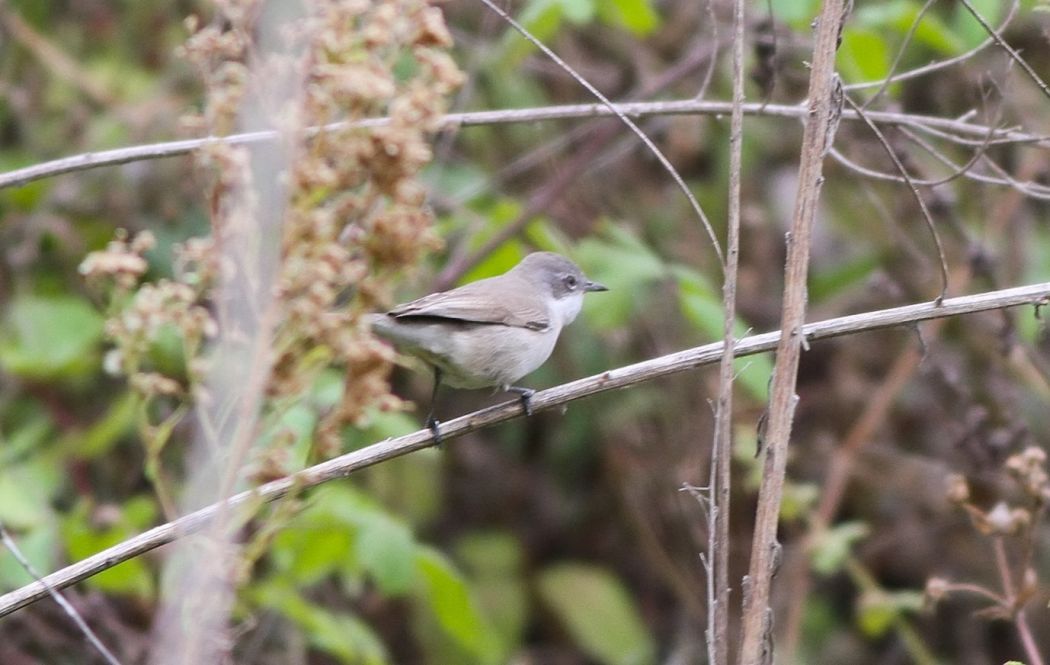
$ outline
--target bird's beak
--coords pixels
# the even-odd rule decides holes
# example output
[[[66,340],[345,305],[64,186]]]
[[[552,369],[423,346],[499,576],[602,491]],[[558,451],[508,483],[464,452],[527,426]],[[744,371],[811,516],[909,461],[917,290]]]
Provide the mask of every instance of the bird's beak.
[[[608,288],[602,284],[592,281],[586,281],[584,285],[584,292],[591,292],[608,291]]]

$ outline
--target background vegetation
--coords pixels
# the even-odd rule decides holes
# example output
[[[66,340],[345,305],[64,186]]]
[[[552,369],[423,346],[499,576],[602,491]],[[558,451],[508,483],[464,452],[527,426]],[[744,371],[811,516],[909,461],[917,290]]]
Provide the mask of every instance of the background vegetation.
[[[246,573],[236,597],[228,659],[245,663],[704,663],[706,518],[704,505],[682,487],[706,485],[717,375],[706,369],[611,393],[486,430],[389,462],[284,502],[244,526]],[[1025,601],[1036,649],[1050,654],[1045,454],[1050,438],[1050,338],[1029,308],[817,342],[804,354],[782,523],[783,565],[773,585],[777,652],[781,663],[987,663],[1030,658],[1014,618]],[[144,366],[113,368],[114,323],[128,303],[80,274],[84,259],[126,229],[131,239],[148,230],[156,243],[129,248],[148,259],[145,282],[180,277],[174,246],[207,233],[216,220],[214,170],[181,157],[71,173],[0,192],[0,520],[38,571],[54,570],[163,522],[182,486],[193,422],[178,411],[177,392],[195,379],[185,336],[162,330],[143,348]],[[506,270],[533,248],[563,251],[611,290],[591,299],[546,366],[526,381],[544,387],[721,338],[721,274],[706,234],[687,202],[649,152],[614,118],[468,126],[432,137],[433,160],[419,176],[436,217],[431,240],[389,264],[368,305],[379,306]],[[186,114],[214,110],[216,83],[200,76],[200,63],[175,55],[191,34],[186,16],[212,17],[208,3],[11,0],[0,3],[0,172],[71,154],[200,135]],[[921,189],[943,241],[954,295],[1048,280],[1050,272],[1047,141],[999,142],[977,134],[966,144],[881,126],[914,178],[943,182]],[[507,9],[612,100],[730,99],[730,2],[526,0]],[[934,299],[940,292],[938,251],[906,186],[849,168],[846,159],[891,176],[894,167],[864,123],[843,120],[830,158],[812,251],[809,320]],[[739,331],[778,328],[785,240],[795,193],[801,123],[763,111],[745,119]],[[250,459],[255,481],[419,427],[420,413],[380,401],[362,418],[340,412],[348,375],[342,355],[334,354],[286,390],[259,430],[271,454]],[[849,93],[870,108],[965,120],[1045,137],[1050,131],[1047,94],[995,44],[933,74]],[[594,101],[583,89],[480,3],[442,3],[463,85],[443,92],[455,112]],[[837,70],[848,85],[970,52],[989,38],[963,2],[858,1],[842,37]],[[162,591],[163,549],[100,574],[64,592],[123,663],[146,660]],[[815,0],[748,3],[748,101],[794,104],[804,98]],[[728,172],[728,115],[645,116],[638,121],[682,174],[723,236]],[[734,608],[746,567],[760,465],[754,455],[773,360],[757,355],[738,363],[731,554]],[[83,663],[98,658],[57,605],[45,600],[0,620],[0,663]],[[1044,3],[972,3],[1003,36],[1044,80],[1050,78],[1050,16]],[[503,399],[482,393],[448,392],[437,409],[445,419]],[[300,370],[342,340],[303,333],[289,358]],[[426,404],[430,377],[399,369],[393,375],[394,394]],[[0,591],[32,581],[6,549],[0,553]],[[147,365],[153,378],[176,377],[176,389],[126,380]],[[355,427],[326,427],[334,411]]]

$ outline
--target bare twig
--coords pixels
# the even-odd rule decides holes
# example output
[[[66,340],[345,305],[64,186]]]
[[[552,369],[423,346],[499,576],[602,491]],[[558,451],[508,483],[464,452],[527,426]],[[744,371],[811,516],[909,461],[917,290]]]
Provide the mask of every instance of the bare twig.
[[[744,86],[744,37],[745,15],[744,0],[734,0],[732,57],[733,81],[733,109],[731,117],[726,258],[723,286],[723,352],[719,367],[719,385],[711,460],[710,483],[711,509],[710,513],[708,583],[714,582],[714,603],[709,609],[709,651],[712,665],[728,665],[730,657],[729,640],[729,532],[731,491],[732,427],[734,371],[737,275],[738,271],[741,192]]]
[[[841,102],[835,103],[836,93],[841,93],[834,70],[835,54],[848,9],[844,0],[825,0],[818,20],[808,94],[808,112],[804,128],[796,199],[791,232],[787,240],[787,257],[781,321],[781,336],[778,342],[771,393],[766,441],[766,458],[759,494],[742,620],[742,641],[739,661],[741,665],[759,665],[772,659],[766,640],[770,630],[769,599],[778,546],[776,534],[786,467],[787,448],[798,398],[795,392],[798,363],[802,345],[807,340],[803,332],[810,239],[823,180],[822,164],[832,144]]]
[[[980,44],[965,53],[940,61],[933,62],[926,65],[878,80],[851,84],[844,87],[847,91],[851,91],[874,87],[880,87],[900,81],[916,78],[941,70],[967,60],[994,43],[994,39],[990,37]],[[1012,0],[1010,7],[996,31],[1000,33],[1011,23],[1019,6],[1019,0]]]
[[[848,95],[844,95],[845,102],[856,112],[872,131],[900,174],[904,179],[918,205],[924,221],[934,241],[938,256],[941,278],[941,292],[938,299],[942,299],[946,294],[949,286],[947,261],[942,243],[931,214],[923,197],[919,192],[911,177],[893,148],[877,126],[867,117],[867,113],[860,108]]]
[[[947,299],[939,305],[929,302],[841,317],[804,325],[795,330],[795,337],[804,337],[810,341],[971,313],[1027,305],[1050,305],[1050,281],[1021,287]],[[60,590],[158,547],[200,530],[220,513],[222,504],[216,503],[150,530],[49,575],[37,582],[0,596],[0,618],[47,595],[47,585]],[[294,489],[307,489],[348,475],[357,470],[434,445],[432,434],[429,428],[374,444],[233,496],[227,501],[230,510],[280,499]],[[717,342],[611,370],[535,393],[530,404],[535,411],[549,409],[585,397],[633,385],[718,362],[723,354],[723,343]],[[442,439],[447,440],[523,415],[520,401],[514,400],[465,415],[442,424]],[[737,357],[770,351],[777,347],[781,332],[776,331],[740,339],[737,344]]]
[[[923,18],[936,0],[927,0],[921,8],[912,22],[899,47],[896,55],[889,69],[890,75],[883,79],[880,86],[876,91],[861,107],[867,109],[878,100],[878,99],[888,88],[894,80],[894,75]]]
[[[724,271],[725,260],[721,247],[713,228],[706,214],[679,173],[655,144],[627,115],[622,112],[603,94],[552,50],[491,0],[481,0],[489,9],[498,15],[534,46],[540,50],[611,111],[635,134],[656,158],[672,178],[688,201],[704,227],[721,266]]]
[[[1018,64],[1044,95],[1050,98],[1050,88],[1038,75],[1027,61],[1003,39],[999,31],[991,26],[987,21],[976,9],[970,0],[960,0],[973,17],[974,17],[995,43],[1009,55],[1012,60]]]
[[[1029,665],[1043,665],[1044,661],[1033,636],[1023,605],[1023,601],[1019,599],[1017,589],[1012,579],[1013,575],[1002,536],[994,536],[993,541],[993,548],[995,555],[996,565],[1001,577],[1004,595],[1007,602],[1006,610],[1012,613],[1012,617],[1026,654]]]
[[[59,592],[42,580],[41,576],[23,554],[17,544],[4,525],[0,522],[0,540],[22,568],[44,588],[46,594],[51,596],[91,644],[109,665],[120,665],[120,662],[102,642],[78,612]]]
[[[517,218],[491,237],[480,247],[471,252],[455,251],[434,281],[435,290],[445,290],[509,239],[519,235],[536,214],[550,206],[582,174],[599,167],[604,155],[617,151],[615,144],[611,150],[608,143],[618,135],[619,124],[607,117],[582,124],[513,162],[502,170],[485,186],[490,187],[507,180],[528,168],[532,168],[541,160],[550,159],[552,151],[563,150],[584,135],[590,135],[588,143],[573,151],[570,159],[531,196]],[[713,63],[717,58],[718,44],[704,48],[696,48],[690,57],[678,63],[653,80],[643,83],[631,96],[644,98],[654,95],[679,80],[707,60]],[[472,194],[481,192],[480,188]]]
[[[114,105],[119,96],[104,81],[59,47],[60,46],[37,31],[13,9],[6,6],[4,2],[0,1],[0,23],[14,40],[26,48],[51,72],[58,78],[68,83],[100,106],[107,107]]]
[[[1050,189],[1033,181],[1019,181],[1004,173],[1001,168],[988,158],[986,153],[977,153],[978,161],[984,161],[994,170],[1001,172],[999,177],[990,176],[956,164],[926,142],[922,147],[939,161],[956,170],[955,175],[960,175],[974,181],[986,184],[1009,187],[1029,197],[1042,200],[1050,200]],[[829,154],[842,166],[863,176],[877,180],[902,183],[906,182],[901,176],[863,166],[847,157],[839,150],[833,148]],[[944,178],[937,179],[913,179],[913,184],[922,187],[933,187],[943,183]],[[918,144],[918,136],[913,133],[908,136]],[[907,131],[901,128],[902,132]]]
[[[277,133],[273,131],[258,131],[219,137],[215,136],[128,147],[76,155],[29,166],[0,174],[0,189],[24,185],[37,180],[73,172],[146,160],[185,155],[210,144],[225,142],[234,145],[249,145],[277,140]],[[571,105],[446,114],[440,128],[534,122],[578,118],[616,116],[614,111],[600,104]],[[876,123],[907,126],[924,131],[953,132],[959,136],[941,135],[946,139],[964,142],[967,136],[974,137],[973,144],[983,143],[989,130],[987,126],[955,119],[924,115],[882,111],[868,112],[868,117]],[[676,100],[614,104],[615,110],[627,116],[638,117],[649,115],[724,115],[732,112],[732,103],[723,101]],[[743,106],[744,115],[795,118],[804,118],[808,112],[806,104],[792,105],[750,103]],[[1029,144],[1039,147],[1050,147],[1050,136],[1033,134],[1016,129],[996,129],[991,145],[1008,143]],[[354,123],[342,122],[324,126],[324,132],[363,127],[379,127],[387,124],[387,118],[376,118]],[[847,109],[841,117],[847,120],[857,120],[859,116]]]

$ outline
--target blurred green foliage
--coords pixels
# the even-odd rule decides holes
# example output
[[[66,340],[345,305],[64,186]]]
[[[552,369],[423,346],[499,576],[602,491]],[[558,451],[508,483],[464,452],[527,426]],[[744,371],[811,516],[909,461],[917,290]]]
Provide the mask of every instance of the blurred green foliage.
[[[376,467],[288,501],[291,517],[269,541],[238,601],[238,619],[270,618],[304,644],[303,662],[491,664],[530,660],[628,665],[663,662],[675,647],[679,627],[704,625],[692,608],[704,586],[696,553],[707,546],[700,511],[678,488],[704,479],[714,374],[706,370],[571,404],[565,414],[545,413]],[[152,230],[160,242],[150,258],[153,275],[171,275],[171,244],[208,230],[208,203],[187,159],[171,159],[70,174],[0,191],[0,515],[35,568],[48,572],[147,529],[164,519],[149,481],[136,425],[144,404],[104,370],[104,317],[75,270],[86,251],[102,247],[117,227]],[[551,362],[526,381],[540,388],[722,338],[721,275],[691,213],[645,154],[624,143],[601,152],[582,173],[563,173],[563,162],[599,132],[556,148],[582,121],[461,128],[426,172],[447,251],[406,279],[404,298],[422,295],[449,259],[472,254],[514,223],[522,229],[456,278],[462,282],[499,274],[536,248],[566,253],[611,290],[588,300],[580,320],[567,330]],[[951,328],[925,367],[948,378],[933,388],[917,379],[879,429],[884,457],[890,441],[908,453],[859,464],[842,515],[799,555],[817,575],[802,616],[802,662],[820,663],[841,639],[874,663],[900,644],[915,662],[930,662],[914,635],[923,575],[936,565],[983,572],[986,561],[953,537],[955,526],[902,468],[956,464],[990,473],[994,451],[967,457],[956,426],[978,411],[1028,424],[1037,437],[1050,423],[1037,363],[1003,372],[989,352],[1002,342],[994,325],[976,321]],[[54,0],[9,0],[0,11],[15,13],[76,65],[68,71],[5,32],[0,47],[0,171],[59,156],[177,137],[180,115],[201,102],[185,65],[172,54],[185,35],[181,20],[204,3],[71,3]],[[935,281],[912,256],[932,261],[926,237],[900,190],[858,180],[831,165],[808,290],[813,316],[859,311],[930,297]],[[695,4],[638,0],[530,0],[514,5],[516,18],[619,100],[683,60],[690,36],[707,34]],[[797,436],[781,514],[787,543],[806,529],[831,455],[909,335],[890,333],[842,352],[831,343],[807,353],[801,378]],[[786,216],[799,132],[791,121],[756,118],[747,121],[742,300],[734,335],[776,328]],[[592,101],[548,66],[531,45],[497,22],[481,26],[479,6],[450,4],[445,9],[462,43],[458,59],[473,77],[461,107],[487,109]],[[1006,257],[989,283],[1038,282],[1050,274],[1050,236],[1036,203],[1012,232],[986,230],[992,204],[1006,189],[954,188],[950,262],[959,267],[982,242]],[[859,2],[843,37],[838,68],[847,84],[885,77],[924,3],[913,0]],[[727,125],[723,120],[664,119],[643,123],[671,154],[722,232]],[[755,435],[773,367],[769,354],[737,359],[736,488],[733,524],[746,524],[761,467]],[[337,403],[345,377],[328,368],[298,401],[268,413],[261,437],[265,446],[283,447],[293,469],[309,464],[318,415]],[[75,592],[113,600],[107,619],[144,635],[159,592],[157,561],[142,556],[85,581]],[[897,69],[962,54],[987,36],[959,3],[939,3],[923,16]],[[783,64],[773,102],[796,102],[805,95],[790,67],[801,70],[817,0],[772,0]],[[885,97],[906,110],[955,118],[970,110],[975,74],[998,62],[993,57],[961,75],[939,74],[938,86],[893,84]],[[364,427],[344,433],[346,451],[419,428],[418,410],[375,414]],[[179,339],[161,337],[150,351],[150,362],[174,375],[185,370]],[[557,200],[521,222],[538,190],[565,176],[580,180]],[[0,592],[31,581],[9,553],[0,551]],[[1046,323],[1026,313],[1012,318],[1019,339],[1036,347]],[[398,371],[397,390],[425,406],[429,380]],[[172,430],[163,461],[178,470],[192,426]],[[484,394],[444,395],[439,408],[457,415],[488,401]],[[650,97],[696,95],[696,71]],[[727,67],[719,67],[706,97],[728,99]],[[0,626],[0,642],[32,632],[16,616]],[[902,525],[917,525],[937,541],[933,558]],[[1002,19],[1003,2],[973,0],[992,25]],[[939,649],[952,626],[919,626]],[[540,147],[549,151],[530,168],[508,166]],[[1028,12],[1019,35],[1033,44],[1038,25]],[[865,207],[862,188],[886,203],[886,214]],[[989,654],[1005,649],[997,632],[985,642]],[[753,2],[748,7],[757,24],[767,3]],[[1018,93],[1017,109],[1043,107]]]

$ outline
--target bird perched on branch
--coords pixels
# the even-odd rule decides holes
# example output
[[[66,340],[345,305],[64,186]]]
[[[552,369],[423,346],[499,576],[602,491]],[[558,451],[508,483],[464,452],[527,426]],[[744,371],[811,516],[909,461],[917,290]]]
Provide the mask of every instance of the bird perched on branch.
[[[548,251],[530,254],[505,274],[470,283],[448,291],[435,293],[395,307],[386,313],[373,315],[370,323],[375,334],[391,342],[402,351],[422,359],[434,369],[434,384],[427,424],[440,444],[439,422],[434,418],[434,404],[440,384],[467,389],[495,387],[518,394],[526,415],[531,415],[530,399],[535,391],[513,384],[542,365],[551,354],[562,328],[572,322],[581,310],[584,293],[607,290],[605,286],[588,279],[577,265],[563,256]]]

